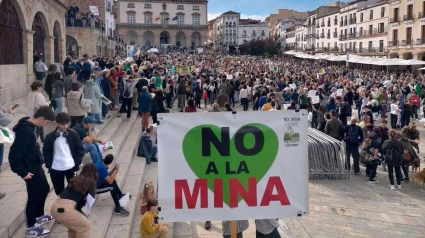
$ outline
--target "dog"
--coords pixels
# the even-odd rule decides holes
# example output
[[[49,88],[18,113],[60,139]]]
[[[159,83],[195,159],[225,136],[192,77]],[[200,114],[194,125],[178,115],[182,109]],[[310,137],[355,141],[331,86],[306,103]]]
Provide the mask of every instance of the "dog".
[[[409,164],[412,166],[412,174],[418,172],[420,168],[420,160],[421,159],[417,158],[413,160],[411,160]]]
[[[411,175],[411,179],[412,183],[416,184],[416,189],[420,188],[419,187],[419,184],[422,183],[424,189],[425,177],[425,167],[422,171]]]

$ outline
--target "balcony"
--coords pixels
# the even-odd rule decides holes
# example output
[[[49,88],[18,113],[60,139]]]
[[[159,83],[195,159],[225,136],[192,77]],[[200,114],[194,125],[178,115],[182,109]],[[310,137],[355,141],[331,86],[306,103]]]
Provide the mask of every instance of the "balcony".
[[[354,32],[355,33],[350,33],[348,37],[350,39],[356,38],[356,33]]]
[[[158,29],[179,29],[200,30],[208,30],[208,25],[202,25],[182,24],[165,24],[167,25],[161,24],[154,24],[136,23],[132,25],[131,25],[128,23],[120,23],[116,24],[118,27],[129,28],[139,28]]]
[[[336,20],[334,20],[334,26],[337,26],[338,25],[338,21]]]
[[[328,28],[329,27],[331,26],[331,22],[329,20],[327,23]]]
[[[343,21],[340,22],[340,27],[343,27]]]
[[[347,20],[344,20],[344,26],[347,26]]]
[[[413,40],[411,39],[407,40],[402,40],[401,45],[402,46],[412,46],[413,44]]]
[[[418,38],[416,41],[416,45],[421,45],[425,44],[425,38]]]
[[[399,41],[389,41],[388,44],[389,47],[398,47],[399,45]]]
[[[347,38],[347,36],[345,35],[339,35],[339,40],[346,40]]]
[[[400,22],[400,21],[399,17],[393,17],[395,18],[390,18],[390,24],[399,24]]]
[[[418,15],[418,19],[420,19],[425,18],[425,12],[419,12]]]
[[[349,20],[349,24],[356,24],[356,18],[353,18]]]
[[[316,25],[316,28],[320,28],[320,26],[318,22]]]
[[[325,23],[323,21],[321,24],[321,27],[325,27]]]
[[[413,21],[415,16],[413,15],[415,14],[408,14],[410,15],[405,15],[403,16],[403,20],[404,22],[409,21]]]
[[[336,32],[334,32],[333,35],[334,38],[337,38],[338,36]]]
[[[320,36],[320,38],[324,38],[324,33],[321,33]]]
[[[330,39],[331,38],[330,33],[327,33],[327,39]]]

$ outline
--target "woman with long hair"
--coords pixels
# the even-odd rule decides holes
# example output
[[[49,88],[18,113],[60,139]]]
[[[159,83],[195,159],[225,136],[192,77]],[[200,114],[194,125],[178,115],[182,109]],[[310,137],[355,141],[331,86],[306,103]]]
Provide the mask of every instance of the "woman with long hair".
[[[45,89],[47,95],[48,95],[50,100],[52,100],[53,89],[54,77],[55,73],[57,73],[57,65],[55,64],[51,64],[48,69],[45,83],[44,87],[44,91]],[[55,107],[56,106],[50,105],[54,107],[52,108],[55,109]],[[59,75],[61,75],[60,72]]]
[[[196,112],[196,106],[194,101],[193,98],[189,98],[188,103],[187,107],[186,105],[184,112],[186,113],[189,112]]]
[[[390,183],[390,189],[395,190],[394,181],[394,171],[396,175],[396,180],[398,189],[401,189],[401,181],[402,177],[401,170],[402,162],[403,160],[402,155],[404,152],[404,147],[402,142],[396,139],[398,133],[394,130],[391,130],[389,134],[389,138],[383,143],[382,148],[383,155],[386,164],[388,168],[388,175]]]
[[[86,163],[79,174],[71,180],[68,186],[59,196],[57,200],[55,200],[51,207],[51,214],[55,219],[57,221],[68,228],[68,237],[89,238],[91,233],[91,225],[89,219],[82,214],[81,209],[85,203],[88,195],[95,197],[96,189],[96,184],[98,177],[96,166],[92,163]]]
[[[71,122],[70,126],[71,128],[78,124],[82,122],[87,113],[87,111],[91,109],[91,106],[85,104],[84,97],[83,93],[80,90],[82,86],[83,85],[79,82],[75,82],[71,84],[71,91],[68,92],[66,99],[67,113],[71,118]]]

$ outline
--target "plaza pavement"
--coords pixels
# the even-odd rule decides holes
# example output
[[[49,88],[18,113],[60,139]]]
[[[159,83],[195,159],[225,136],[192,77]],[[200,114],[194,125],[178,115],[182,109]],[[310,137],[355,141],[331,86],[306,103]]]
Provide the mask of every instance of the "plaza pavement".
[[[359,176],[352,175],[349,181],[311,180],[309,184],[309,190],[310,212],[308,216],[286,219],[279,230],[283,237],[425,237],[425,193],[423,189],[417,190],[409,184],[403,183],[402,190],[389,190],[387,172],[378,169],[378,184],[369,184],[364,176],[364,167],[362,168],[363,175]],[[144,159],[134,155],[140,135],[140,119],[136,117],[133,111],[132,120],[125,122],[120,118],[113,116],[108,121],[106,126],[100,126],[98,135],[102,137],[113,141],[116,148],[112,151],[121,167],[120,176],[116,179],[125,192],[129,191],[135,197],[131,200],[128,208],[131,212],[131,216],[124,218],[112,215],[113,202],[109,194],[103,194],[98,196],[90,218],[92,225],[92,238],[99,238],[128,237],[135,238],[140,237],[139,228],[141,218],[139,197],[143,182],[152,181],[156,184],[157,179],[157,164],[146,165]],[[0,201],[0,238],[22,237],[25,229],[23,212],[26,200],[25,186],[22,180],[10,171],[8,163],[8,146],[5,146],[4,161],[0,175],[0,192],[7,193],[6,198]],[[221,221],[213,221],[212,231],[205,231],[203,222],[180,222],[171,224],[168,237],[182,238],[189,237],[210,238],[221,237]],[[59,224],[52,224],[46,227],[54,232],[51,237],[66,237],[66,228]],[[18,102],[21,104],[14,119],[9,127],[13,127],[21,117],[25,116],[26,108],[24,102]],[[422,125],[418,125],[421,135],[421,158],[425,155],[422,151],[425,151],[425,130]],[[254,221],[250,219],[250,228],[244,232],[244,237],[255,237],[255,228]],[[56,197],[51,190],[46,205],[46,212]]]

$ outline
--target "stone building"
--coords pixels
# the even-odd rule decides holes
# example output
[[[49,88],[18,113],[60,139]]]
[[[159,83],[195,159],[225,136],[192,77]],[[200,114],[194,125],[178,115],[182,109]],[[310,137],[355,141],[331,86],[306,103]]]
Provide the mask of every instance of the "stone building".
[[[119,32],[124,38],[124,42],[128,45],[136,45],[146,47],[169,45],[180,47],[192,47],[203,46],[208,39],[207,6],[208,0],[165,0],[161,1],[153,0],[125,0],[118,2],[118,9],[117,28]]]
[[[219,16],[215,21],[213,27],[216,31],[214,41],[214,47],[216,51],[236,52],[238,45],[237,39],[238,37],[238,30],[240,17],[240,13],[232,11],[227,11]]]
[[[115,19],[117,15],[114,2],[113,0],[67,0],[68,6],[71,7],[78,6],[78,12],[73,20],[72,25],[69,19],[67,20],[66,39],[66,52],[73,57],[80,57],[85,54],[92,56],[109,56],[122,53],[125,47],[121,44],[122,40],[115,28],[116,26]],[[83,14],[89,14],[95,17],[88,20],[82,18]],[[97,7],[98,15],[94,15],[89,6]]]
[[[66,56],[65,43],[65,12],[67,8],[65,0],[0,0],[0,96],[0,101],[2,105],[7,104],[22,98],[26,97],[30,89],[29,84],[36,78],[33,71],[34,59],[34,55],[36,54],[42,57],[47,66],[54,63],[62,63]]]
[[[237,38],[238,45],[241,45],[252,40],[252,39],[265,38],[269,37],[269,29],[268,25],[263,22],[259,20],[245,19],[241,19],[239,20],[238,33],[238,40]]]

